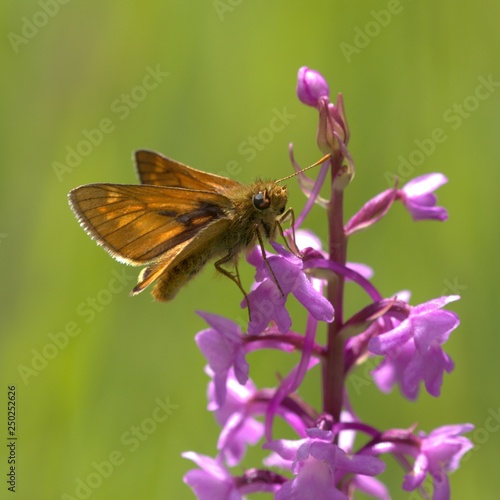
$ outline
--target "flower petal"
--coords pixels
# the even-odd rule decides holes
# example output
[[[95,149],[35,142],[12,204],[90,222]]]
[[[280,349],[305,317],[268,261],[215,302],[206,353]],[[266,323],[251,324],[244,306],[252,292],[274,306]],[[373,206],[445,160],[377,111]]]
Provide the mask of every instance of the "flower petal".
[[[415,178],[411,180],[403,186],[402,190],[404,191],[407,196],[412,197],[417,197],[434,191],[442,185],[448,182],[448,179],[443,174],[439,173],[429,173]]]
[[[334,317],[334,309],[331,303],[321,294],[315,289],[307,277],[302,272],[297,278],[292,292],[297,299],[312,315],[315,319],[329,323],[333,321]]]
[[[410,322],[407,320],[403,320],[400,324],[390,331],[373,338],[369,340],[368,349],[373,353],[381,355],[393,352],[403,346],[412,336],[412,330]]]
[[[438,310],[439,311],[433,311],[427,314],[423,314],[415,316],[410,319],[413,329],[413,333],[416,347],[421,353],[425,353],[430,347],[434,343],[442,344],[446,342],[451,332],[458,326],[460,322],[457,315],[454,312]]]

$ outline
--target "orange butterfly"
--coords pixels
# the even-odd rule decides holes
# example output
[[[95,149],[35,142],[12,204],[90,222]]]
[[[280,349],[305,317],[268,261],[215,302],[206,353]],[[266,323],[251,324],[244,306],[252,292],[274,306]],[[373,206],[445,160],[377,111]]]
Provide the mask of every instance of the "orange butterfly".
[[[227,178],[197,170],[153,152],[142,150],[135,153],[136,165],[141,185],[124,185],[103,183],[80,186],[69,193],[69,202],[81,225],[91,237],[118,261],[135,266],[145,265],[132,292],[132,296],[141,292],[155,281],[152,294],[157,301],[170,301],[185,283],[197,274],[209,260],[216,259],[215,268],[235,282],[246,297],[238,272],[237,261],[239,254],[259,241],[265,259],[264,240],[274,238],[277,228],[282,232],[281,221],[291,213],[291,209],[285,211],[287,202],[287,188],[277,184],[296,174],[277,181],[258,180],[251,184],[245,185]],[[224,264],[232,264],[236,270],[234,274],[223,268]],[[331,156],[327,155],[308,169],[318,165]]]

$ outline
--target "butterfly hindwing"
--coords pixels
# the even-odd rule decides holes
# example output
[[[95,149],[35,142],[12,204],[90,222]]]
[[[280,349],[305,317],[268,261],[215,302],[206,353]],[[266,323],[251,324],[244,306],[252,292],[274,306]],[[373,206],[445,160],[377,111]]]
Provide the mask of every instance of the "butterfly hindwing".
[[[224,189],[233,189],[239,187],[240,183],[227,178],[194,169],[157,153],[152,151],[140,150],[135,153],[136,167],[140,182],[144,184],[169,187],[178,187],[197,190],[223,192]]]

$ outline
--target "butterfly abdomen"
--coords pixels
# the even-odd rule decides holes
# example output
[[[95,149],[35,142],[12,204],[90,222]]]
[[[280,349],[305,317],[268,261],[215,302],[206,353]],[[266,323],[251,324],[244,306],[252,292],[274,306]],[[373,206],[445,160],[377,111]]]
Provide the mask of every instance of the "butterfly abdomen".
[[[152,294],[157,301],[170,301],[176,296],[177,292],[203,268],[208,259],[206,255],[201,253],[195,253],[180,262],[174,267],[160,276],[152,291]]]

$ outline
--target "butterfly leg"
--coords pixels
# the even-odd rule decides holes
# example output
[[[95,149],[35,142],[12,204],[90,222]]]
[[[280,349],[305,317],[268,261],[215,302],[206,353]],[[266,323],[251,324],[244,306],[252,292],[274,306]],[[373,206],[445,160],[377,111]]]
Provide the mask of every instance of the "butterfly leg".
[[[267,258],[263,239],[258,227],[258,225],[255,226],[255,231],[260,244],[262,256],[272,276],[273,281],[275,282],[283,298],[285,295],[282,289],[272,268]]]
[[[248,309],[249,319],[251,322],[251,317],[250,304],[248,300],[248,296],[241,283],[240,275],[239,274],[238,263],[234,261],[235,275],[221,266],[233,260],[234,256],[228,253],[226,256],[220,259],[214,263],[216,270],[230,279],[236,284],[243,294]]]
[[[294,213],[293,208],[288,208],[285,212],[279,219],[276,223],[279,231],[288,249],[296,256],[300,257],[300,252],[296,244],[295,229],[295,217]],[[286,236],[283,227],[283,222],[290,217],[291,221],[290,227],[292,231],[292,235],[291,239]]]

